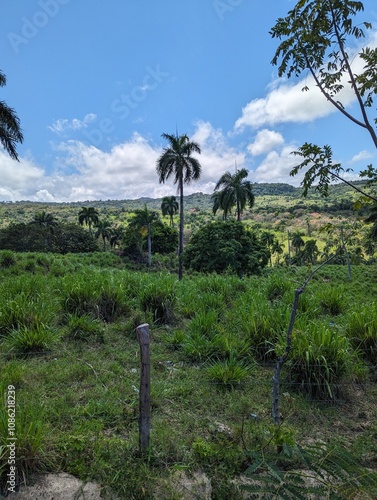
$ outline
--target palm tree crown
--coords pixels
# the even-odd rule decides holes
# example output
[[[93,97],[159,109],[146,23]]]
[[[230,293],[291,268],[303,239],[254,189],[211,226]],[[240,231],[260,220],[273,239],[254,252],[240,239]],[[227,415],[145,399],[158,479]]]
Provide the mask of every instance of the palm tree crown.
[[[182,255],[183,251],[184,222],[183,199],[183,185],[199,179],[201,174],[201,166],[198,160],[192,156],[192,153],[201,153],[201,149],[197,143],[190,140],[186,134],[179,136],[178,133],[174,135],[163,133],[162,137],[169,142],[169,146],[164,149],[157,161],[157,171],[160,183],[164,183],[170,176],[174,177],[174,184],[177,184],[178,192],[180,196],[180,203],[179,205],[180,213],[179,217],[180,221],[180,226],[179,233],[180,233],[178,254],[179,262],[179,269],[178,271],[179,279],[182,279],[183,269]]]
[[[102,237],[103,242],[104,252],[106,249],[106,239],[110,240],[113,231],[111,227],[111,222],[107,220],[103,220],[105,221],[98,221],[95,226],[96,228],[95,237],[97,238]]]
[[[131,226],[146,230],[147,234],[148,256],[148,265],[151,266],[152,262],[152,235],[153,227],[159,218],[159,214],[155,211],[150,211],[146,204],[143,209],[135,210],[134,215],[130,222],[130,226]]]
[[[52,231],[52,228],[58,224],[57,219],[51,214],[46,212],[46,211],[42,211],[40,212],[36,212],[33,219],[30,223],[35,224],[44,227],[49,227]]]
[[[254,205],[255,197],[252,191],[252,182],[245,180],[249,174],[247,169],[238,170],[233,176],[230,172],[224,173],[215,186],[215,192],[213,195],[214,205],[213,210],[215,214],[220,207],[224,212],[224,220],[234,207],[236,207],[237,220],[240,221],[242,211],[243,211],[248,204],[250,209]]]
[[[18,155],[16,149],[16,143],[23,143],[23,135],[20,126],[20,121],[15,111],[7,105],[4,101],[0,101],[0,142],[12,159],[19,161]],[[6,77],[0,70],[0,85],[1,87],[6,85]]]
[[[163,216],[169,215],[170,219],[170,226],[174,228],[174,225],[173,216],[177,213],[179,208],[179,204],[177,201],[175,196],[167,196],[162,199],[161,208],[161,209]]]
[[[82,225],[84,224],[89,226],[89,232],[92,233],[91,228],[92,224],[97,225],[99,221],[99,215],[97,210],[93,207],[82,207],[82,208],[78,215],[79,224]]]

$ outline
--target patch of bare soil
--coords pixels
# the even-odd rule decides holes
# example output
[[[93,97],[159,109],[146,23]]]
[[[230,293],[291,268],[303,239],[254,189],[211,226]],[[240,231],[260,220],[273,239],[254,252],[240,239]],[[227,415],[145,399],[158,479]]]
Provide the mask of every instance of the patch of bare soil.
[[[35,500],[102,500],[100,485],[91,482],[85,483],[73,476],[66,473],[60,473],[58,474],[49,474],[38,477],[33,484],[21,487],[18,492],[10,494],[6,499]]]

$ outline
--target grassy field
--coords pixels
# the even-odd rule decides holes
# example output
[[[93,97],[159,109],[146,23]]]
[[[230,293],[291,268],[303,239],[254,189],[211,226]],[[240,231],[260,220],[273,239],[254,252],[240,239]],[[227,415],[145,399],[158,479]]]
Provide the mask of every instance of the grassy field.
[[[169,272],[138,272],[125,269],[120,258],[110,253],[80,255],[14,254],[0,251],[0,339],[1,393],[4,398],[10,385],[16,392],[17,477],[19,481],[38,472],[65,471],[85,480],[97,481],[108,498],[183,498],[177,483],[199,472],[211,481],[213,499],[243,499],[237,478],[255,469],[256,484],[264,476],[269,487],[277,488],[289,498],[299,498],[297,491],[305,492],[305,482],[295,487],[288,478],[290,470],[302,477],[311,465],[316,472],[317,482],[342,499],[377,497],[375,478],[368,473],[377,469],[376,349],[377,345],[377,266],[353,266],[352,280],[348,279],[346,266],[325,266],[313,278],[301,299],[294,331],[293,350],[283,370],[281,382],[281,427],[271,423],[272,374],[276,359],[283,351],[294,291],[308,276],[308,268],[267,268],[262,275],[240,280],[233,276],[186,275],[181,283]],[[151,327],[151,445],[147,456],[140,456],[138,445],[138,421],[140,357],[135,328],[146,321]],[[6,398],[0,408],[0,468],[3,494],[9,466],[9,427]],[[326,462],[318,450],[334,460],[322,478],[318,475],[318,462],[325,470]]]

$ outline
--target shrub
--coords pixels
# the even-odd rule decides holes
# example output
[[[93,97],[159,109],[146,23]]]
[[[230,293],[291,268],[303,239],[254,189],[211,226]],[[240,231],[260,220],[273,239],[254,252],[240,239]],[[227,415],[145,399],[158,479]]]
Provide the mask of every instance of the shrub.
[[[208,273],[223,273],[229,271],[240,276],[259,273],[261,269],[267,265],[268,261],[268,251],[261,243],[257,236],[246,228],[242,223],[234,221],[227,221],[223,222],[217,222],[208,224],[197,231],[191,238],[184,252],[183,257],[184,265],[196,271]]]

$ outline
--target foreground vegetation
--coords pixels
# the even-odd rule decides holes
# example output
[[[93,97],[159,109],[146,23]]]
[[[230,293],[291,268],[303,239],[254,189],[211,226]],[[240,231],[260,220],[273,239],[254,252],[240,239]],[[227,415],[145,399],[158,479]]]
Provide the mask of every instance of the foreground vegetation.
[[[375,372],[377,345],[377,266],[354,266],[352,280],[348,279],[346,266],[327,265],[314,277],[302,298],[294,332],[292,353],[283,370],[281,411],[283,422],[281,426],[271,424],[271,379],[276,356],[283,352],[294,288],[301,285],[308,271],[303,267],[265,269],[260,276],[245,277],[191,274],[181,281],[165,270],[163,258],[151,272],[129,271],[120,258],[109,252],[72,255],[2,252],[0,256],[0,329],[1,395],[10,384],[17,389],[17,461],[18,481],[37,472],[64,471],[101,484],[109,498],[180,498],[179,480],[202,472],[212,483],[212,498],[241,498],[240,482],[255,488],[286,492],[287,498],[298,498],[310,488],[303,478],[310,468],[319,486],[343,499],[354,498],[356,489],[365,498],[375,498],[377,490],[369,471],[376,470],[377,417]],[[134,328],[145,321],[151,325],[151,358],[152,436],[148,457],[138,455],[138,409],[139,351]],[[0,418],[2,490],[8,469],[7,420],[3,403]],[[327,457],[338,457],[326,470],[323,447]],[[255,480],[237,479],[246,474]]]

